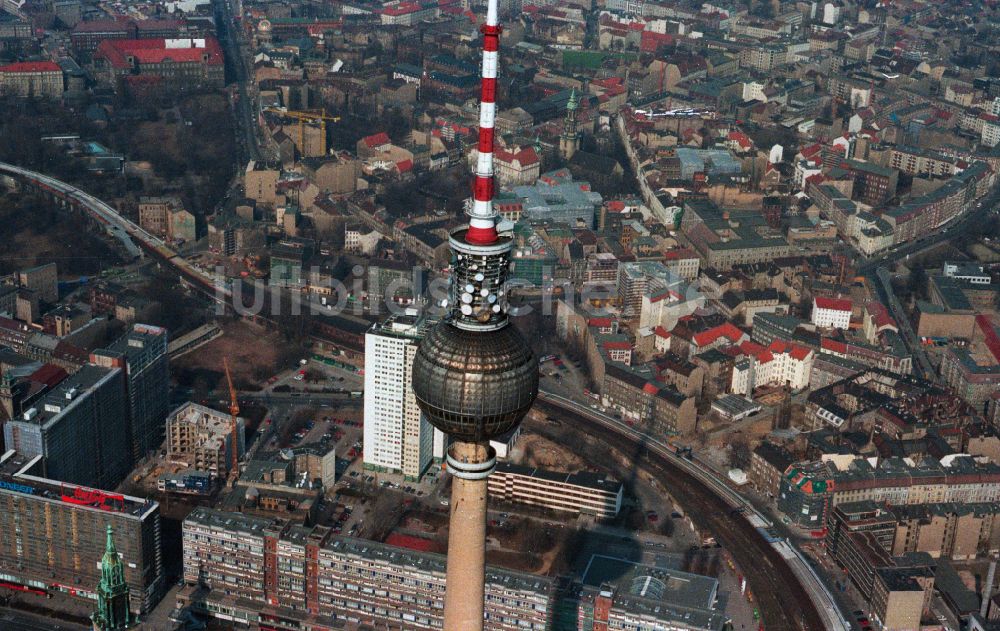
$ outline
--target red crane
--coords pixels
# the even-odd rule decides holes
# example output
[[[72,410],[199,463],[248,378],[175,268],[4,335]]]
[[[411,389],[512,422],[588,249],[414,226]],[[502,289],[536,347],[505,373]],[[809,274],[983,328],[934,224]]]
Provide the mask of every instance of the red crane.
[[[230,475],[234,477],[237,475],[238,467],[238,449],[239,445],[238,436],[238,417],[240,410],[227,359],[224,357],[224,366],[230,397],[231,431],[231,446]]]

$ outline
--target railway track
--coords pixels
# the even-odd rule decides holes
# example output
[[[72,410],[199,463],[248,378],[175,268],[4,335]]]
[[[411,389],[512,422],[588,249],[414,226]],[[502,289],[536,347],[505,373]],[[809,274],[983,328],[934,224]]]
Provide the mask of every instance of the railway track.
[[[642,440],[627,436],[576,411],[540,397],[534,406],[545,413],[557,413],[564,417],[569,416],[576,424],[576,430],[585,430],[589,435],[628,456],[637,468],[642,468],[651,473],[678,502],[698,527],[708,531],[732,556],[745,576],[765,629],[785,631],[818,631],[830,628],[816,609],[811,596],[780,552],[746,519],[734,511],[740,510],[732,501],[677,464],[677,457],[654,444],[645,444]]]

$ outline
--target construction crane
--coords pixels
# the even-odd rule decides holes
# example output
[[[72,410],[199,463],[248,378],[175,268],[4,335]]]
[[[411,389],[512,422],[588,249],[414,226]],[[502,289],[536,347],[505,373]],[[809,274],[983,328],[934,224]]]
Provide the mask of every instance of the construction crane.
[[[226,377],[230,396],[231,434],[232,447],[230,458],[230,476],[235,479],[238,469],[238,451],[239,447],[238,432],[238,417],[240,410],[227,359],[223,357]]]
[[[326,110],[322,109],[318,112],[289,110],[273,108],[265,108],[265,112],[272,113],[298,121],[299,142],[298,147],[300,153],[305,155],[305,125],[307,122],[312,123],[318,123],[321,134],[322,142],[322,154],[325,155],[326,151],[326,122],[340,122],[340,117],[327,115]]]

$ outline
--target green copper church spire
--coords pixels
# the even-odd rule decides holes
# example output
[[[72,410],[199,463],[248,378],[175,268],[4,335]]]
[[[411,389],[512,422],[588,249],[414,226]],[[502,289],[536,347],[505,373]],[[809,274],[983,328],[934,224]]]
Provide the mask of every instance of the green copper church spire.
[[[574,87],[572,91],[567,103],[565,116],[563,124],[563,131],[560,137],[560,154],[564,160],[570,161],[579,148],[580,140],[580,135],[577,129],[577,113],[579,101]]]
[[[113,538],[113,529],[110,523],[107,527],[106,549],[101,562],[101,579],[97,587],[98,607],[92,618],[94,631],[121,631],[129,628],[132,622],[129,606],[129,589],[125,578],[124,565],[116,550]]]
[[[571,89],[571,94],[567,103],[567,110],[576,110],[578,106],[578,100],[576,95],[575,88]]]

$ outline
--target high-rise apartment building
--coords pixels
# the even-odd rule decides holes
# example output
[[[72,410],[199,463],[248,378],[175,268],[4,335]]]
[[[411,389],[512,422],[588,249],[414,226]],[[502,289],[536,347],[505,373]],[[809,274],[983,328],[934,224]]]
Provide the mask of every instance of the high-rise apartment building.
[[[155,606],[163,594],[165,581],[162,561],[159,505],[153,501],[65,483],[34,475],[40,464],[39,456],[29,458],[9,451],[0,458],[0,580],[50,592],[62,592],[93,601],[97,596],[94,591],[102,577],[101,560],[106,548],[107,528],[113,526],[119,550],[124,560],[123,572],[129,595],[129,607],[134,614],[144,614]]]
[[[292,525],[285,520],[260,518],[197,507],[183,523],[184,579],[187,585],[178,595],[178,605],[190,605],[195,611],[248,624],[263,624],[270,628],[313,631],[348,628],[358,624],[391,629],[442,629],[445,586],[445,557],[332,534],[329,528]],[[486,571],[485,629],[500,631],[541,630],[550,628],[555,588],[553,579],[489,567]]]
[[[411,371],[417,348],[427,327],[427,322],[413,315],[397,315],[371,328],[366,335],[365,350],[364,465],[368,468],[402,473],[409,480],[418,479],[430,464],[433,456],[433,428],[423,416],[416,402],[411,382]]]
[[[167,351],[168,339],[167,329],[143,324],[135,324],[130,331],[107,348],[91,354],[91,363],[107,367],[116,367],[125,371],[130,423],[131,453],[135,460],[142,458],[148,451],[158,449],[163,442],[165,421],[169,408],[169,364]]]
[[[47,477],[66,482],[110,489],[115,488],[129,473],[134,463],[129,424],[130,413],[126,394],[125,374],[122,369],[87,365],[63,381],[19,416],[7,421],[4,427],[5,446],[26,457],[42,456],[41,471]]]

